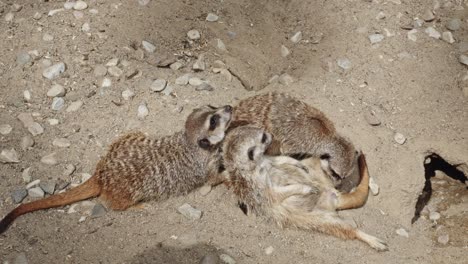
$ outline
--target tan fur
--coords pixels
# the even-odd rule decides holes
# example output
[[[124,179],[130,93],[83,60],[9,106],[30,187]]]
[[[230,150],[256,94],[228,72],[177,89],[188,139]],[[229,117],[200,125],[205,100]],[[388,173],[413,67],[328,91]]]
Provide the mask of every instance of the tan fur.
[[[319,158],[329,156],[322,164],[328,175],[334,180],[334,184],[340,191],[349,192],[359,183],[359,174],[357,158],[359,154],[350,142],[338,134],[332,122],[319,110],[295,98],[283,93],[267,93],[258,95],[243,100],[234,108],[233,121],[229,129],[248,124],[262,128],[273,135],[273,144],[266,152],[270,155],[276,155],[280,154],[289,156],[304,154]]]
[[[232,188],[242,203],[246,205],[249,211],[272,218],[280,227],[291,226],[304,229],[312,229],[344,239],[358,239],[367,243],[378,251],[388,249],[384,242],[353,227],[340,218],[336,211],[343,209],[356,208],[365,204],[368,194],[369,175],[364,155],[360,155],[359,162],[362,179],[354,192],[344,194],[337,190],[328,175],[323,171],[320,159],[312,157],[301,161],[285,156],[269,156],[263,155],[271,142],[271,135],[258,128],[249,126],[237,127],[229,132],[223,144],[223,157],[226,170],[224,174],[227,179],[227,185]],[[249,152],[254,154],[249,156]]]
[[[176,195],[185,194],[202,185],[210,176],[218,173],[219,162],[220,158],[219,149],[216,145],[222,141],[232,116],[232,109],[229,105],[215,109],[207,106],[194,110],[188,117],[185,124],[185,130],[166,137],[158,138],[149,137],[140,132],[130,133],[119,138],[111,145],[108,152],[97,164],[94,175],[85,183],[64,193],[53,195],[44,199],[21,205],[9,213],[0,223],[0,233],[4,232],[14,219],[23,214],[38,210],[62,206],[93,197],[100,196],[107,206],[115,210],[124,210],[148,199],[162,199]],[[214,125],[209,123],[215,118]]]

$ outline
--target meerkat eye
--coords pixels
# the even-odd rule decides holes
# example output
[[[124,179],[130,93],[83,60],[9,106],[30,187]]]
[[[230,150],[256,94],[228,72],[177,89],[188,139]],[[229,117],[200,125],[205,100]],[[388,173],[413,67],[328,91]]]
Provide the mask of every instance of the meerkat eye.
[[[263,133],[261,141],[262,144],[266,142],[267,141],[267,137],[266,133]]]
[[[220,118],[220,116],[216,114],[214,115],[210,118],[210,125],[209,129],[212,130],[214,130],[216,127]]]
[[[253,161],[254,159],[254,153],[255,147],[253,147],[249,149],[248,152],[248,156],[249,160]]]

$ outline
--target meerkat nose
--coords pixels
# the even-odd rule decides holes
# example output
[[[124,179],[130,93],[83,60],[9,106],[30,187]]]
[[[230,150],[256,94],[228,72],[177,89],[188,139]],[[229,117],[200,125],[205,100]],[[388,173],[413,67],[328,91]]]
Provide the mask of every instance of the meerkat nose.
[[[228,105],[224,106],[225,113],[226,112],[231,113],[233,109],[232,106]]]

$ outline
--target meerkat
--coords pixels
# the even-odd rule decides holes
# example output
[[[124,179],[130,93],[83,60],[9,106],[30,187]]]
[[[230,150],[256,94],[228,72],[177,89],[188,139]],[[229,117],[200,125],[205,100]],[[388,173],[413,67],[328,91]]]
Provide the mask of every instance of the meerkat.
[[[322,168],[320,159],[312,157],[300,161],[287,156],[266,156],[265,152],[272,142],[272,135],[260,128],[249,126],[243,126],[234,129],[228,133],[222,146],[225,170],[223,174],[226,178],[225,183],[238,197],[244,213],[252,212],[257,215],[262,215],[273,220],[281,227],[291,226],[302,229],[312,229],[344,239],[359,239],[379,251],[388,250],[385,242],[354,227],[338,216],[337,210],[342,210],[360,207],[367,201],[369,178],[368,171],[364,155],[360,153],[359,162],[362,178],[354,193],[343,193],[334,188],[334,184]]]
[[[336,188],[344,192],[349,192],[359,184],[358,153],[352,143],[337,133],[333,123],[319,110],[287,94],[272,92],[258,95],[241,100],[234,108],[233,117],[229,130],[242,125],[253,125],[264,129],[273,135],[273,141],[266,153],[270,155],[281,154],[297,158],[316,157],[321,159],[322,167],[333,180]]]
[[[163,199],[168,197],[187,193],[200,186],[206,182],[210,175],[218,172],[219,149],[218,145],[224,138],[225,132],[231,120],[232,112],[232,107],[228,105],[218,108],[207,106],[193,110],[186,120],[185,129],[172,135],[160,138],[149,137],[140,132],[130,133],[119,138],[112,143],[106,155],[98,162],[93,176],[81,185],[62,193],[53,195],[43,199],[20,205],[4,217],[0,223],[0,235],[20,215],[38,210],[63,206],[86,199],[99,196],[106,206],[114,210],[124,210],[150,199]]]

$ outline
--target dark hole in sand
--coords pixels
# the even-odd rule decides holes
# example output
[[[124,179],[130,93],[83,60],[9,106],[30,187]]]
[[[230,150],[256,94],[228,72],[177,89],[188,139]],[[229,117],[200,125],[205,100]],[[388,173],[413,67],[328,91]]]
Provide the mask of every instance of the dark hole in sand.
[[[418,220],[423,209],[429,201],[431,197],[432,193],[431,178],[435,176],[435,172],[438,170],[444,173],[449,177],[453,179],[458,180],[465,185],[468,179],[464,172],[458,168],[461,164],[451,164],[444,159],[436,153],[431,153],[425,157],[424,161],[425,175],[425,183],[422,192],[419,196],[415,208],[415,214],[412,220],[412,224]]]

